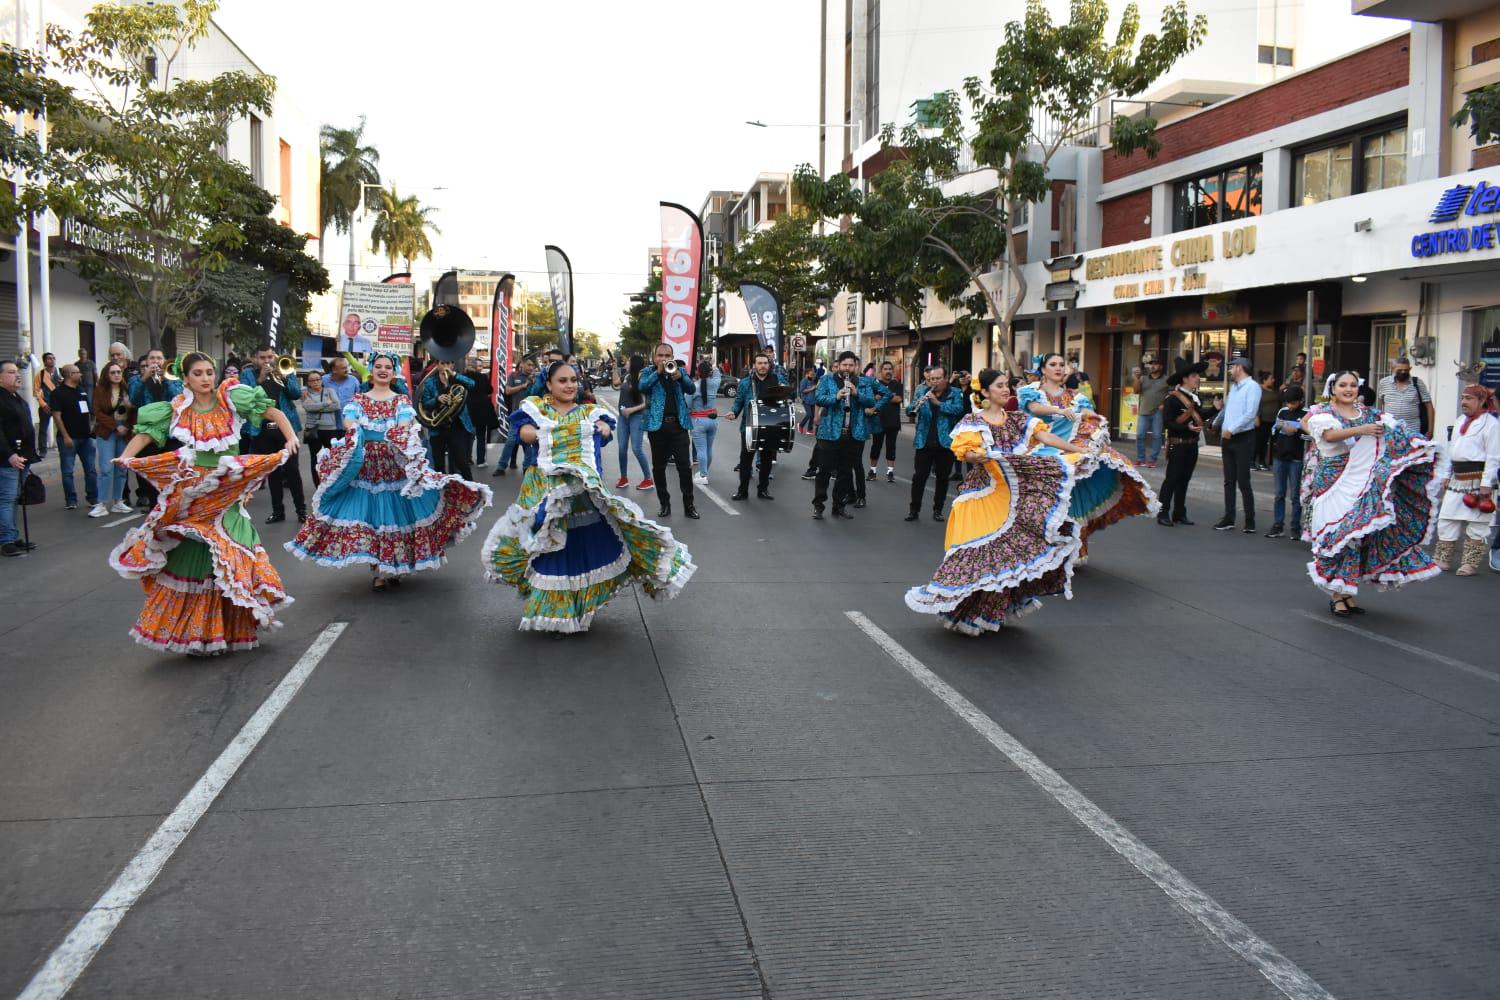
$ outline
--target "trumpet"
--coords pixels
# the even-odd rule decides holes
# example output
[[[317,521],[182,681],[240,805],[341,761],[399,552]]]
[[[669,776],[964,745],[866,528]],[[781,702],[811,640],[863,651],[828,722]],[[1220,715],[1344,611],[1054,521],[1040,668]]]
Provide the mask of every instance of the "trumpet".
[[[678,363],[674,358],[665,363],[663,367],[664,373],[669,376],[676,374],[679,368]]]
[[[288,355],[278,357],[276,363],[276,370],[278,375],[283,379],[294,374],[297,369],[297,364],[294,357]]]
[[[181,357],[175,357],[167,363],[165,370],[167,376],[173,379],[180,381],[182,377]]]

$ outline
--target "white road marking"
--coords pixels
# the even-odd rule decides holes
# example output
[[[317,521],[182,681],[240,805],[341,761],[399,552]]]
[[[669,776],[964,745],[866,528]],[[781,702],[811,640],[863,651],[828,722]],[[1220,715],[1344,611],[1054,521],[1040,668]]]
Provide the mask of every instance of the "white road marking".
[[[114,527],[134,520],[144,516],[142,513],[137,512],[125,517],[100,525],[105,528]]]
[[[337,622],[328,625],[194,786],[188,792],[99,899],[81,919],[20,994],[18,1000],[59,1000],[69,991],[129,911],[147,889],[295,695],[344,630],[347,623]]]
[[[1500,682],[1500,674],[1412,645],[1341,622],[1333,621],[1323,616],[1299,609],[1299,614],[1313,621],[1375,641],[1382,643],[1410,654],[1495,682]]]
[[[907,672],[989,742],[1089,830],[1105,842],[1232,951],[1245,960],[1283,994],[1293,1000],[1332,998],[1318,983],[1139,840],[1029,750],[858,611],[846,611],[846,616]]]
[[[740,516],[740,511],[736,509],[728,502],[706,485],[694,483],[695,492],[704,494],[717,506],[730,516]]]

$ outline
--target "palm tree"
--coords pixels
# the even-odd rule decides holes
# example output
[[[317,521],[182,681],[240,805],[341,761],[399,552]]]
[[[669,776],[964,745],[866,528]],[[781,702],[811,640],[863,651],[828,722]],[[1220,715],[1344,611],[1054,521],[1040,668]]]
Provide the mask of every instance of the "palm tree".
[[[384,253],[393,272],[398,258],[404,260],[408,272],[414,259],[431,258],[433,251],[427,232],[442,232],[430,220],[431,207],[421,206],[415,196],[401,196],[393,183],[389,188],[381,189],[376,210],[376,217],[371,232],[371,250]]]
[[[330,224],[339,232],[348,233],[350,238],[349,261],[349,279],[354,280],[355,246],[353,228],[354,216],[362,201],[363,184],[380,184],[378,165],[379,153],[374,147],[362,144],[366,120],[362,115],[357,126],[346,129],[324,124],[320,131],[321,162],[320,177],[320,263],[324,255],[324,237]]]

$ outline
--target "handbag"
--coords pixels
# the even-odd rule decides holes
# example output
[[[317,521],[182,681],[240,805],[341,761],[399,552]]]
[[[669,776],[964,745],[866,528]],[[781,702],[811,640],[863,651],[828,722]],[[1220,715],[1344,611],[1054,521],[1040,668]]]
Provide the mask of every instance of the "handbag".
[[[25,506],[40,505],[46,503],[46,494],[45,485],[41,478],[35,475],[28,468],[23,471],[23,476],[16,503]]]

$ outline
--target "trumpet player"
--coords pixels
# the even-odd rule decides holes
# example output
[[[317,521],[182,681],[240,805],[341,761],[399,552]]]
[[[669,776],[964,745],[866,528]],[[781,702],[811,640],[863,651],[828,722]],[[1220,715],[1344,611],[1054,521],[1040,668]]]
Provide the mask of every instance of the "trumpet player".
[[[250,364],[241,373],[241,384],[262,388],[275,407],[283,413],[295,436],[300,438],[302,430],[296,401],[302,397],[302,388],[294,370],[283,375],[278,369],[278,356],[270,345],[262,344],[257,349]],[[290,490],[299,523],[305,523],[307,516],[303,488],[298,463],[291,461],[279,465],[268,477],[268,488],[273,512],[264,520],[267,525],[286,521],[285,492]],[[287,447],[287,442],[278,424],[266,422],[257,431],[251,424],[247,425],[252,454],[273,454]]]
[[[421,386],[420,399],[424,411],[429,414],[442,414],[442,418],[430,426],[429,431],[433,467],[438,473],[459,475],[466,480],[472,479],[470,458],[473,448],[475,429],[466,403],[451,411],[456,386],[463,385],[466,395],[473,392],[475,383],[471,378],[456,371],[455,361],[439,361]]]
[[[652,454],[653,479],[660,503],[659,518],[671,515],[671,496],[664,477],[669,460],[676,466],[683,500],[684,515],[690,519],[699,519],[694,502],[689,433],[691,420],[686,398],[697,390],[685,367],[675,360],[672,345],[662,342],[653,351],[653,365],[639,373],[638,387],[646,402],[645,427]]]
[[[813,519],[823,519],[830,479],[834,479],[833,494],[833,514],[836,519],[853,519],[847,509],[856,499],[855,479],[871,430],[879,424],[869,413],[878,411],[890,394],[873,378],[860,378],[857,374],[858,356],[847,351],[840,355],[833,370],[820,379],[815,399],[822,412],[817,428],[817,441],[814,451],[817,468],[815,492],[813,499]]]

